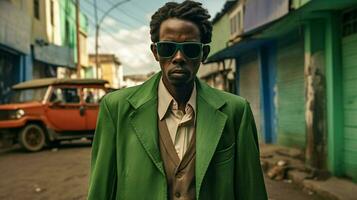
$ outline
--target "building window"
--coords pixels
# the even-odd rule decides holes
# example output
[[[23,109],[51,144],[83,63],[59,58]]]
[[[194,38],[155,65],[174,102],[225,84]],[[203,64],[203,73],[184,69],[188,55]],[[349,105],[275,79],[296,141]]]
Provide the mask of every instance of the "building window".
[[[353,9],[348,11],[343,14],[342,19],[342,33],[344,37],[357,33],[357,8],[355,8]]]
[[[70,25],[69,20],[68,22],[68,18],[65,22],[65,43],[68,45],[70,42],[69,38],[70,36],[70,26],[69,28]]]
[[[231,37],[235,37],[241,33],[243,29],[242,18],[242,9],[238,9],[237,11],[233,12],[231,16],[230,17],[230,29]]]
[[[54,26],[54,1],[52,0],[50,2],[50,11],[51,21],[51,25]]]
[[[40,19],[40,4],[39,0],[34,0],[34,16],[36,19]]]

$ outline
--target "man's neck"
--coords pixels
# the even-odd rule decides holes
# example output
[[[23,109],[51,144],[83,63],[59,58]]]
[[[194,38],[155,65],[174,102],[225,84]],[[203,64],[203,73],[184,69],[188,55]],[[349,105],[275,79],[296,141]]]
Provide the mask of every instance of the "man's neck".
[[[183,86],[171,86],[171,87],[166,85],[164,81],[164,84],[168,91],[176,101],[178,104],[179,111],[180,110],[184,112],[185,111],[185,107],[191,96],[193,90],[194,84],[194,82],[188,84]]]

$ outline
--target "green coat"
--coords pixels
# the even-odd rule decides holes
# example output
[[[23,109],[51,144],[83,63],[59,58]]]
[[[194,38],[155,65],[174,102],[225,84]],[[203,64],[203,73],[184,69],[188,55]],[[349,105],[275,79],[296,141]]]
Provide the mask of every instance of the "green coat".
[[[93,200],[119,199],[124,200],[167,200],[167,186],[164,169],[159,150],[157,121],[158,117],[157,110],[157,87],[162,73],[158,73],[142,85],[117,91],[109,94],[104,97],[101,103],[98,122],[93,145],[92,153],[91,172],[88,199]],[[196,198],[204,200],[231,200],[235,199],[244,200],[267,200],[267,197],[259,157],[259,152],[256,129],[252,113],[248,102],[241,97],[214,89],[197,79],[197,114],[196,137]]]

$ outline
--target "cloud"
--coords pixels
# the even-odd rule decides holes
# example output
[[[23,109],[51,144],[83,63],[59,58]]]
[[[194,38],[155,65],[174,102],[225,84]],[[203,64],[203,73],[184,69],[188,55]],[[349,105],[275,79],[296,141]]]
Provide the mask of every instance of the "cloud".
[[[131,30],[125,29],[120,29],[117,31],[111,30],[105,29],[105,32],[101,29],[99,43],[100,48],[99,53],[114,53],[119,59],[123,66],[124,74],[145,74],[150,72],[159,70],[159,66],[152,55],[150,49],[150,44],[151,44],[149,28],[148,26],[143,26],[136,29]],[[89,52],[94,53],[95,40],[94,36],[89,36],[88,40],[89,44]],[[109,20],[106,25],[111,23]]]

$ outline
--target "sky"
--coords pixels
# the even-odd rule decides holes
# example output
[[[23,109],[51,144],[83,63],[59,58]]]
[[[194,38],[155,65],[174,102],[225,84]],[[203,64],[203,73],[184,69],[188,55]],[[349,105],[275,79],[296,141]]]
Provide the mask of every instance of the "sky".
[[[116,55],[122,64],[124,71],[124,75],[133,74],[146,74],[150,72],[159,70],[159,65],[154,59],[150,51],[151,40],[150,39],[149,26],[151,15],[160,7],[169,1],[163,0],[131,0],[114,9],[106,16],[100,25],[99,42],[99,53],[111,53]],[[94,0],[80,0],[81,10],[88,18],[89,23],[88,42],[88,47],[89,53],[94,53],[95,39],[95,27]],[[204,7],[208,9],[212,19],[223,7],[225,0],[197,0],[202,3]],[[114,5],[123,0],[97,0],[98,15],[98,19],[103,18],[103,13],[110,9]],[[183,2],[177,0],[175,2]]]

